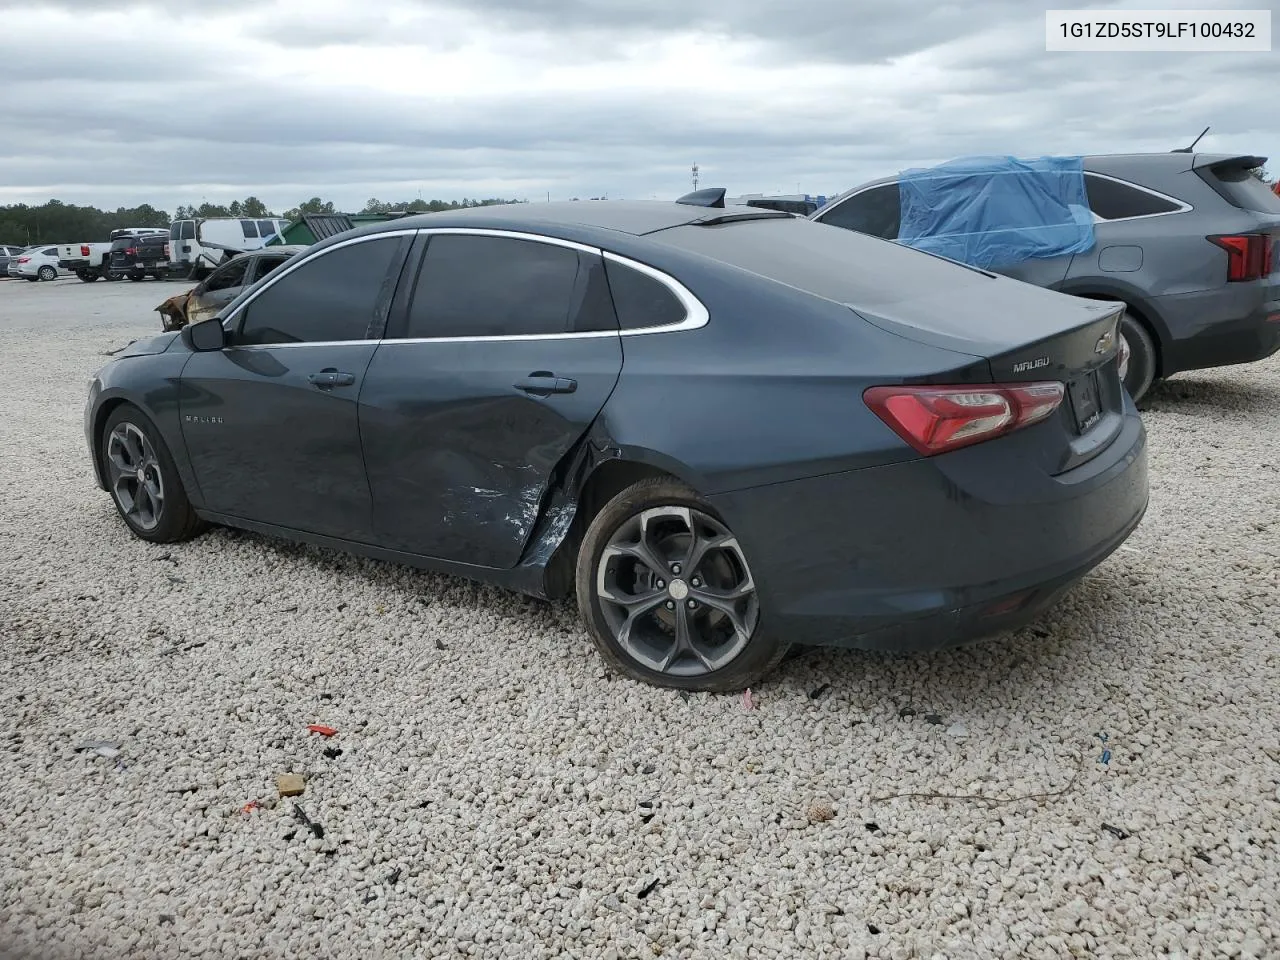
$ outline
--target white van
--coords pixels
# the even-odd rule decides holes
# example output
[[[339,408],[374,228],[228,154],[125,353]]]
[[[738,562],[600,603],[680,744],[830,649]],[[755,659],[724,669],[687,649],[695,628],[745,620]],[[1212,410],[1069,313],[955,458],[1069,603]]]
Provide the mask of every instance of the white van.
[[[289,220],[274,218],[204,218],[173,221],[170,228],[170,275],[186,274],[194,279],[202,279],[223,261],[230,251],[247,251],[261,248],[272,236],[282,232],[289,224]]]

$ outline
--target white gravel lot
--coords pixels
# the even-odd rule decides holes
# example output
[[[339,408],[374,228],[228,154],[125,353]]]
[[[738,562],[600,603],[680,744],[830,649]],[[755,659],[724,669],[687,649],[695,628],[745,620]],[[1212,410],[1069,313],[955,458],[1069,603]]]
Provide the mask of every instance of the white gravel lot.
[[[0,768],[0,944],[31,957],[754,957],[1280,957],[1280,361],[1182,376],[1156,389],[1148,413],[1154,499],[1131,541],[1034,628],[957,651],[911,658],[825,651],[787,663],[745,709],[741,697],[677,694],[606,677],[570,605],[548,606],[457,580],[223,530],[168,549],[133,540],[91,478],[80,421],[87,379],[109,349],[161,329],[153,307],[181,283],[86,283],[0,281],[0,598],[3,758]],[[293,801],[276,799],[276,776],[293,770],[308,778],[298,804],[324,837],[297,821]],[[115,758],[74,749],[93,740],[119,744]],[[338,728],[330,741],[306,731],[311,722]]]

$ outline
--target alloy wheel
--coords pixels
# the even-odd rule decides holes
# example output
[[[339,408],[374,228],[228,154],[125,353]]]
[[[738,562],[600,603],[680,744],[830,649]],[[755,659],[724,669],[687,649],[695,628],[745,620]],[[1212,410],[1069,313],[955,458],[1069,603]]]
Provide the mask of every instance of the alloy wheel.
[[[722,522],[701,511],[680,505],[647,509],[626,520],[614,532],[602,552],[596,571],[596,591],[603,614],[618,645],[636,662],[661,674],[695,678],[724,668],[741,654],[751,640],[760,616],[755,584],[739,542]]]
[[[106,457],[111,491],[124,515],[141,530],[148,531],[154,529],[160,521],[164,506],[164,488],[159,461],[151,442],[140,428],[131,422],[122,421],[109,434],[106,449]]]

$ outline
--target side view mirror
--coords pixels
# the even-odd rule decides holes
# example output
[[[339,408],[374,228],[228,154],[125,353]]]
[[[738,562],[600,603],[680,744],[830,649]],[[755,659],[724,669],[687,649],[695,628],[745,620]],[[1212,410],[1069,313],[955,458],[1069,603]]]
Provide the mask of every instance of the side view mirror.
[[[216,316],[183,328],[181,335],[188,347],[194,351],[205,352],[221,350],[227,345],[226,331],[222,325],[222,319]]]

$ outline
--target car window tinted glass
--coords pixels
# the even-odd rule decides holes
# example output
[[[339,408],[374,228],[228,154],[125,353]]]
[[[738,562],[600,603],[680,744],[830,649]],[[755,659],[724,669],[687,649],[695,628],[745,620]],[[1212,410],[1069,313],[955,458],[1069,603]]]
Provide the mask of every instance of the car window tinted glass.
[[[257,238],[259,235],[257,227],[254,221],[250,220],[240,220],[243,236],[246,238]]]
[[[181,239],[186,240],[194,239],[195,235],[195,222],[189,220],[183,222],[182,225]]]
[[[638,270],[612,260],[606,260],[606,270],[610,289],[620,328],[624,330],[678,324],[686,318],[687,312],[683,304],[664,283]]]
[[[509,238],[442,234],[431,237],[415,288],[406,331],[408,338],[483,336],[525,336],[568,332],[574,307],[580,259],[576,250],[541,242]]]
[[[251,344],[342,341],[366,338],[384,285],[394,261],[398,263],[399,237],[383,237],[330,250],[308,261],[275,282],[249,303],[236,343]]]
[[[269,220],[260,220],[256,222],[260,236],[265,237],[270,236],[276,232],[274,224]]]
[[[849,198],[835,206],[820,219],[823,223],[891,240],[898,238],[901,217],[899,189],[895,182],[864,191]]]
[[[1103,219],[1110,220],[1171,212],[1180,209],[1179,205],[1133,186],[1098,176],[1086,174],[1085,181],[1090,208]]]
[[[241,286],[244,281],[248,258],[241,258],[218,269],[208,278],[205,288],[207,292],[221,290]]]

